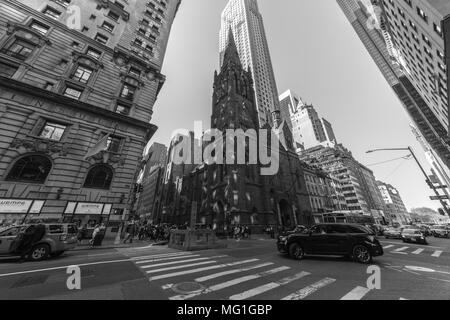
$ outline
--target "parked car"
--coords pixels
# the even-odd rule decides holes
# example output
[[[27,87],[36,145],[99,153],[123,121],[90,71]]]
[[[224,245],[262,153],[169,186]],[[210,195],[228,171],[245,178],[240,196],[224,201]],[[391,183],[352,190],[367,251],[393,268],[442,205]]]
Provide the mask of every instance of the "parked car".
[[[289,236],[279,237],[277,244],[280,253],[287,254],[294,259],[300,260],[306,255],[341,255],[350,257],[361,263],[371,263],[373,257],[383,255],[383,249],[377,238],[365,227],[355,224],[317,224],[310,229],[302,232],[288,235]]]
[[[437,226],[433,228],[432,231],[433,236],[437,238],[450,238],[450,228],[446,226]]]
[[[44,260],[50,256],[53,257],[59,256],[68,250],[75,248],[77,245],[77,229],[76,225],[70,224],[44,224],[46,231],[42,239],[34,245],[29,256],[29,260],[37,261]],[[29,225],[21,225],[19,226],[15,226],[9,227],[0,232],[0,256],[15,256],[16,254],[10,252],[10,248],[12,243],[16,238],[20,232],[24,231]]]
[[[386,230],[385,229],[384,235],[386,239],[401,239],[401,235],[402,229],[400,228],[390,228]]]
[[[403,242],[407,243],[414,242],[423,244],[427,245],[428,243],[424,234],[418,229],[406,229],[404,230],[403,230],[401,235]]]

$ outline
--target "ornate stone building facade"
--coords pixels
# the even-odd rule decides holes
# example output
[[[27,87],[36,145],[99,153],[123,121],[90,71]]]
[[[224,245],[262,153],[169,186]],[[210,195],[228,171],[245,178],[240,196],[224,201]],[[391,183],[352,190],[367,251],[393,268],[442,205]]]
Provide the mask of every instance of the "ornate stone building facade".
[[[66,0],[31,1],[1,0],[0,8],[0,221],[21,221],[25,216],[56,220],[79,220],[83,223],[103,221],[121,221],[129,208],[129,198],[145,146],[157,128],[151,122],[154,104],[165,80],[161,70],[170,30],[181,0],[122,1]]]

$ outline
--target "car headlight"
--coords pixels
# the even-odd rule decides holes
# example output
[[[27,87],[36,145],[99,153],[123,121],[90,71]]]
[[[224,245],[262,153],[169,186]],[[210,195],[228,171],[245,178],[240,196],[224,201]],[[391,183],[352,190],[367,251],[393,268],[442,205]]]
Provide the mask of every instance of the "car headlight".
[[[285,236],[280,236],[279,238],[280,242],[286,242],[287,241],[287,237]]]

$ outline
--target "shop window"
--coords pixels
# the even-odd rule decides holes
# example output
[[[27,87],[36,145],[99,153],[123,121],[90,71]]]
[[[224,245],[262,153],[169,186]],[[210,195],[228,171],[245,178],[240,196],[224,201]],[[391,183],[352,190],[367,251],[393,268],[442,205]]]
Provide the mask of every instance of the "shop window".
[[[6,180],[11,181],[19,181],[40,183],[44,183],[52,167],[52,163],[47,157],[39,155],[34,155],[30,156],[27,156],[20,159],[15,163],[8,176]]]
[[[110,188],[112,182],[113,176],[113,171],[110,167],[103,165],[96,165],[89,170],[84,186],[86,188],[104,189],[106,190]]]

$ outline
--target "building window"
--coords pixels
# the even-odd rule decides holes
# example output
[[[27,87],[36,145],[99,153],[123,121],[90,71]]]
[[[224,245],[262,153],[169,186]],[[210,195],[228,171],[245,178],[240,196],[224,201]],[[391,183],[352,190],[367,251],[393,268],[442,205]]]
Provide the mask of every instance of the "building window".
[[[50,122],[46,122],[46,123],[39,136],[46,139],[57,141],[61,141],[61,139],[67,127],[64,125],[54,123]]]
[[[109,11],[109,12],[107,16],[113,20],[116,21],[120,20],[119,19],[119,15],[113,12],[114,11]]]
[[[95,40],[102,44],[106,45],[108,41],[108,37],[105,36],[99,33],[95,36]]]
[[[130,113],[130,109],[132,109],[128,106],[122,104],[118,104],[116,108],[116,113],[118,113],[124,115],[129,115]]]
[[[72,75],[72,79],[78,81],[82,83],[87,83],[91,77],[93,72],[93,70],[87,67],[83,66],[78,66],[73,76]]]
[[[129,71],[129,74],[136,77],[140,77],[141,75],[141,71],[139,69],[131,67]]]
[[[88,48],[87,52],[85,53],[89,56],[97,60],[99,60],[101,56],[101,52],[92,48]]]
[[[49,27],[38,22],[34,21],[30,24],[30,28],[31,28],[36,31],[43,35],[46,35],[49,30]]]
[[[25,60],[30,56],[33,51],[35,47],[34,45],[28,42],[24,41],[20,39],[16,39],[7,49],[2,49],[2,51],[1,52],[21,60]]]
[[[132,86],[129,84],[125,83],[121,91],[120,97],[129,100],[133,100],[136,92],[136,87]]]
[[[81,96],[82,92],[81,90],[77,89],[67,86],[64,92],[64,96],[74,99],[79,100],[80,96]]]
[[[13,76],[18,69],[18,67],[13,66],[5,64],[1,62],[0,63],[0,76],[11,77]]]
[[[113,177],[113,171],[110,167],[103,165],[96,165],[89,170],[84,186],[85,188],[106,189],[104,190],[110,189]]]
[[[104,23],[103,21],[102,28],[109,32],[113,32],[114,28],[114,25],[105,21]]]
[[[122,143],[122,139],[118,137],[111,136],[108,138],[107,145],[107,151],[115,153],[119,153],[121,148]]]
[[[46,15],[56,20],[58,20],[61,15],[61,12],[49,6],[47,6],[45,10],[42,12]]]
[[[18,160],[14,165],[12,169],[8,175],[6,180],[11,181],[18,181],[40,183],[44,183],[52,167],[52,163],[47,157],[39,155],[34,155],[32,156],[27,156]]]

